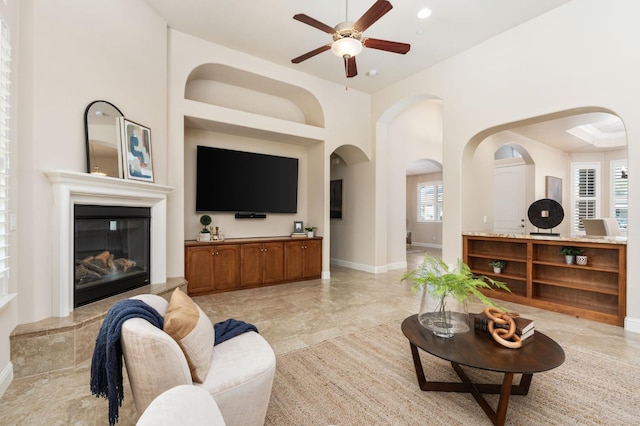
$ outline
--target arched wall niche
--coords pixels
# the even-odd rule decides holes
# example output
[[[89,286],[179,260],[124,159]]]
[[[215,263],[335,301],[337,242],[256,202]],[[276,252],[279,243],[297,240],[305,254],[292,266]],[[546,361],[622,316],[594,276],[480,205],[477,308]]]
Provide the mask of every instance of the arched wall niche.
[[[474,231],[493,232],[494,202],[493,189],[494,166],[500,162],[494,161],[494,152],[507,142],[519,151],[523,157],[520,163],[531,167],[526,190],[527,204],[545,197],[545,176],[552,176],[562,178],[564,196],[562,200],[566,218],[570,217],[571,206],[569,193],[571,181],[570,170],[572,161],[581,161],[585,158],[600,156],[603,166],[603,172],[608,169],[608,155],[623,155],[626,160],[626,147],[611,150],[576,152],[557,144],[553,147],[551,142],[540,137],[530,139],[517,131],[526,126],[543,125],[551,121],[564,120],[580,121],[592,113],[602,113],[620,118],[617,114],[609,109],[601,107],[580,107],[529,118],[496,126],[482,131],[473,136],[464,147],[460,164],[461,176],[461,209],[463,213],[461,223],[463,231]],[[556,231],[564,235],[571,235],[570,220],[565,219]],[[608,179],[603,173],[603,187],[608,187]],[[608,204],[608,196],[603,196],[603,206]],[[527,221],[527,229],[531,226]]]
[[[342,145],[334,150],[334,152],[332,155],[332,159],[337,155],[346,165],[350,165],[361,162],[370,161],[368,157],[359,147],[352,145],[346,144],[348,145]],[[332,160],[332,167],[334,164]]]
[[[211,63],[201,65],[193,69],[186,81],[184,97],[187,99],[238,110],[319,127],[324,127],[325,122],[323,110],[318,100],[306,89],[226,65]]]

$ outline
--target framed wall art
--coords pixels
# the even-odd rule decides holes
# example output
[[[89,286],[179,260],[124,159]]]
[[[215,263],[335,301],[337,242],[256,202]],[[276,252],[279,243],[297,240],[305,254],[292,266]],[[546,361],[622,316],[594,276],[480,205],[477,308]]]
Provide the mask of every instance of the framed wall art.
[[[546,198],[551,199],[562,205],[562,179],[557,177],[550,176],[546,176]]]
[[[119,118],[121,135],[123,169],[125,178],[145,181],[150,182],[154,182],[153,173],[152,155],[151,144],[151,133],[149,128],[124,118]]]
[[[331,180],[330,183],[330,219],[342,219],[342,180]]]

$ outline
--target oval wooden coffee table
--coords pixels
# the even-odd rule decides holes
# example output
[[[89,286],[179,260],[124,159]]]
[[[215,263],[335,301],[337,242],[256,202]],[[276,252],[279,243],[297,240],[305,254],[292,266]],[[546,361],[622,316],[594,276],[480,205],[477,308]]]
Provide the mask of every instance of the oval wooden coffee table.
[[[424,391],[457,392],[471,393],[480,406],[495,425],[504,425],[510,395],[527,395],[532,379],[533,374],[555,368],[564,363],[565,357],[563,349],[552,339],[538,331],[531,337],[523,341],[522,347],[518,349],[509,349],[498,344],[487,332],[473,329],[468,332],[456,334],[451,338],[440,338],[419,324],[417,314],[404,319],[401,327],[404,334],[409,340],[415,368],[420,389]],[[417,348],[449,362],[463,382],[447,382],[427,381]],[[462,369],[461,365],[505,374],[501,384],[489,384],[473,383]],[[496,411],[491,407],[482,394],[500,394]],[[519,384],[513,385],[513,374],[522,374]]]

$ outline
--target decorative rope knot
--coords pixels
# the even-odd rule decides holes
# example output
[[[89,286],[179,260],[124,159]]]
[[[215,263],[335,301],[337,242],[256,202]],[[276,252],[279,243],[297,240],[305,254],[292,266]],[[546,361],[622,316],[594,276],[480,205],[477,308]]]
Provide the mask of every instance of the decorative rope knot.
[[[516,324],[513,318],[520,315],[516,313],[509,313],[501,312],[499,309],[491,307],[486,307],[483,312],[488,319],[488,330],[495,341],[501,345],[512,349],[516,349],[522,347],[522,340],[516,333]],[[508,325],[509,329],[500,327],[496,329],[495,324],[503,325]]]

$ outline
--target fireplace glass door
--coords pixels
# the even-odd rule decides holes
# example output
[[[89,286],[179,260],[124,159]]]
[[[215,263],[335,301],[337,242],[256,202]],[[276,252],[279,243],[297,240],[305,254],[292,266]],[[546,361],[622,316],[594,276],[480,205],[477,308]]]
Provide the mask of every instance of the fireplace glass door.
[[[88,205],[75,205],[74,210],[74,308],[79,306],[136,288],[148,284],[150,280],[150,208]]]

